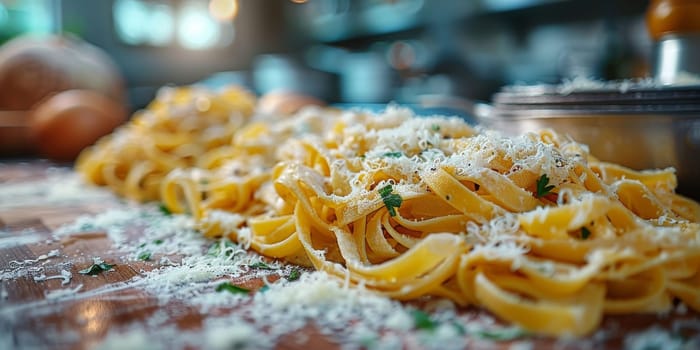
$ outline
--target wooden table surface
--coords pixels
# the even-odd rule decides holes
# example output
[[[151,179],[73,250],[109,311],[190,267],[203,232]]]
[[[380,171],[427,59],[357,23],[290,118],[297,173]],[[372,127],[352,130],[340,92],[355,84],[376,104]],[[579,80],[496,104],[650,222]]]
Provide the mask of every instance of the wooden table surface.
[[[0,194],[0,228],[0,326],[0,349],[48,348],[52,349],[123,348],[154,347],[158,344],[169,344],[168,333],[175,337],[184,332],[194,336],[207,334],[208,319],[236,313],[236,309],[218,308],[204,313],[185,299],[172,299],[165,302],[146,290],[128,284],[137,276],[158,266],[154,262],[124,261],[123,255],[105,232],[78,232],[56,238],[53,231],[83,215],[93,215],[122,204],[117,198],[95,197],[67,203],[46,200],[41,193],[34,194],[35,198],[8,199]],[[673,337],[683,336],[685,340],[697,341],[698,329],[683,329],[685,325],[698,321],[698,313],[680,310],[667,315],[643,315],[606,317],[600,331],[588,338],[574,341],[564,341],[547,338],[528,338],[523,341],[495,342],[483,339],[467,339],[466,345],[475,348],[507,348],[515,344],[521,348],[623,348],[626,335],[651,329]],[[51,164],[43,162],[0,162],[0,183],[5,189],[41,180],[56,171]],[[321,335],[312,324],[302,328],[303,336],[292,334],[276,339],[273,346],[277,348],[294,349],[338,348],[333,335]],[[91,265],[93,256],[99,256],[109,262],[118,262],[113,271],[95,276],[81,275],[78,271]],[[263,285],[260,278],[242,276],[238,282],[254,290]],[[42,274],[47,276],[60,275],[61,270],[71,271],[72,277],[65,285],[60,278],[47,280],[35,279]],[[78,289],[76,298],[50,298],[52,291]],[[125,329],[131,326],[144,331],[118,335],[109,342],[105,341],[115,329]],[[474,308],[458,309],[462,315],[477,317],[488,313]],[[217,347],[211,343],[196,341],[183,347]],[[414,348],[409,342],[404,348]],[[161,330],[170,328],[170,333]]]

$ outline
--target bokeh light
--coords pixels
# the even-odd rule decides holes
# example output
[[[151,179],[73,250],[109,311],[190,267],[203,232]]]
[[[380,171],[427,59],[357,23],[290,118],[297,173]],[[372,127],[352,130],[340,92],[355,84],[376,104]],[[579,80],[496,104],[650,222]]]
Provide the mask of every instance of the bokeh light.
[[[181,45],[186,48],[195,50],[208,48],[216,45],[220,37],[220,31],[219,26],[210,15],[207,7],[201,3],[197,2],[191,2],[183,7],[180,14],[178,30],[178,40]]]
[[[238,12],[238,0],[210,0],[209,5],[209,11],[211,15],[215,18],[220,21],[231,21],[237,16]]]

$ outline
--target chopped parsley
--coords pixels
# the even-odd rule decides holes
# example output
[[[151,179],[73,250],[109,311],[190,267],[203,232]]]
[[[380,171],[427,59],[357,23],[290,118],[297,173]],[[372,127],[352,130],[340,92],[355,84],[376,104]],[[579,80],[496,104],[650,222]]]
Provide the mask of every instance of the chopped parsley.
[[[235,248],[235,244],[231,242],[231,241],[227,239],[223,239],[212,244],[208,249],[207,254],[211,256],[219,256],[223,254],[228,257],[234,252]]]
[[[85,269],[79,271],[80,274],[93,276],[101,273],[102,272],[111,270],[115,266],[107,263],[102,260],[103,259],[97,258],[93,258],[93,264],[89,267]]]
[[[393,158],[399,158],[403,156],[403,154],[404,153],[396,151],[398,152],[387,152],[383,154],[383,156]]]
[[[463,325],[456,321],[449,322],[459,334],[464,335],[468,334],[482,339],[486,339],[496,341],[508,341],[517,339],[529,335],[526,331],[517,327],[513,327],[497,329],[467,330]],[[410,311],[410,315],[412,316],[415,329],[422,330],[432,331],[436,329],[440,326],[439,322],[432,319],[428,313],[418,309],[414,309]]]
[[[84,223],[77,229],[81,232],[92,231],[97,229],[98,228],[94,225],[90,223]]]
[[[432,124],[431,127],[432,130],[436,132],[440,131],[440,125],[436,124]]]
[[[421,310],[411,310],[411,315],[413,319],[414,325],[416,329],[433,330],[438,327],[438,323],[430,318],[430,316],[425,312]]]
[[[152,242],[152,243],[156,245],[159,245],[163,243],[164,241],[160,239],[157,239]],[[138,248],[143,248],[147,246],[148,244],[148,242],[145,242],[138,245]]]
[[[267,285],[263,285],[260,289],[259,287],[258,292],[264,293],[265,292],[269,290],[270,289],[268,285],[266,284]]]
[[[144,261],[150,260],[151,258],[151,252],[149,251],[143,251],[138,255],[138,259]]]
[[[266,270],[274,270],[276,269],[267,264],[263,262],[256,262],[256,263],[248,265],[251,268]]]
[[[301,275],[301,272],[297,269],[293,269],[290,273],[286,278],[289,281],[295,281],[299,279]]]
[[[516,327],[512,327],[508,328],[488,330],[483,330],[477,331],[473,334],[481,338],[497,341],[509,341],[524,337],[529,334],[525,331]]]
[[[402,203],[402,198],[397,193],[392,193],[393,189],[391,185],[388,185],[378,190],[380,194],[384,204],[388,210],[391,217],[396,216],[396,208],[400,207]]]
[[[359,343],[361,346],[361,348],[368,349],[374,349],[376,346],[377,341],[376,336],[372,335],[364,335],[359,339]]]
[[[172,213],[167,207],[164,203],[160,203],[158,208],[161,213],[166,216],[168,216],[172,215]]]
[[[224,282],[216,286],[216,292],[219,292],[226,291],[232,294],[249,294],[251,290],[229,283],[231,282]]]
[[[590,230],[588,229],[585,226],[581,228],[581,239],[585,240],[589,238],[591,234]]]
[[[551,191],[556,187],[553,185],[549,185],[549,180],[548,175],[544,174],[537,180],[536,185],[536,197],[539,198],[543,197],[551,193]]]
[[[460,322],[456,321],[452,321],[451,324],[460,335],[465,335],[467,334],[467,330],[466,329]]]

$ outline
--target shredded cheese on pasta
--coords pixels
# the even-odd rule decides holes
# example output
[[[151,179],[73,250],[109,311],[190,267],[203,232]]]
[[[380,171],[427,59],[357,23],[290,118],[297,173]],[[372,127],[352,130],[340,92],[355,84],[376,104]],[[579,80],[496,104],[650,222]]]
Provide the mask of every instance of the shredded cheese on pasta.
[[[293,115],[265,115],[255,111],[255,97],[236,86],[219,93],[195,87],[165,88],[153,103],[129,123],[81,154],[76,169],[91,183],[108,186],[117,193],[136,200],[162,200],[171,211],[191,214],[206,237],[227,236],[269,257],[315,267],[353,285],[361,285],[401,301],[427,296],[442,296],[461,304],[482,306],[501,318],[537,334],[581,336],[593,332],[605,314],[664,312],[678,299],[700,312],[700,204],[675,193],[676,179],[673,169],[637,171],[601,161],[590,155],[586,146],[548,130],[511,137],[474,127],[455,117],[415,117],[410,110],[391,105],[380,114],[309,107]],[[539,193],[544,184],[554,189],[547,193]]]

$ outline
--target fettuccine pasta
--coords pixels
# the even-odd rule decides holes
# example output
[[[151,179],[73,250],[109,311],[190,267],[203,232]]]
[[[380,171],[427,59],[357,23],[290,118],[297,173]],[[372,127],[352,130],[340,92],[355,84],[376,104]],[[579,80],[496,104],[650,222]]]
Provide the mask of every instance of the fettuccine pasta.
[[[192,214],[206,237],[226,236],[266,256],[312,267],[402,301],[427,296],[444,296],[461,305],[480,305],[505,320],[537,334],[583,336],[595,330],[604,315],[668,311],[677,299],[700,312],[700,204],[675,193],[676,179],[673,169],[638,171],[600,161],[589,154],[587,147],[549,130],[512,137],[473,127],[461,119],[445,117],[415,117],[411,111],[391,105],[380,114],[309,107],[293,115],[268,115],[254,112],[255,98],[237,87],[218,92],[192,87],[164,89],[146,110],[81,156],[76,168],[89,181],[136,200],[162,200],[172,212]]]

